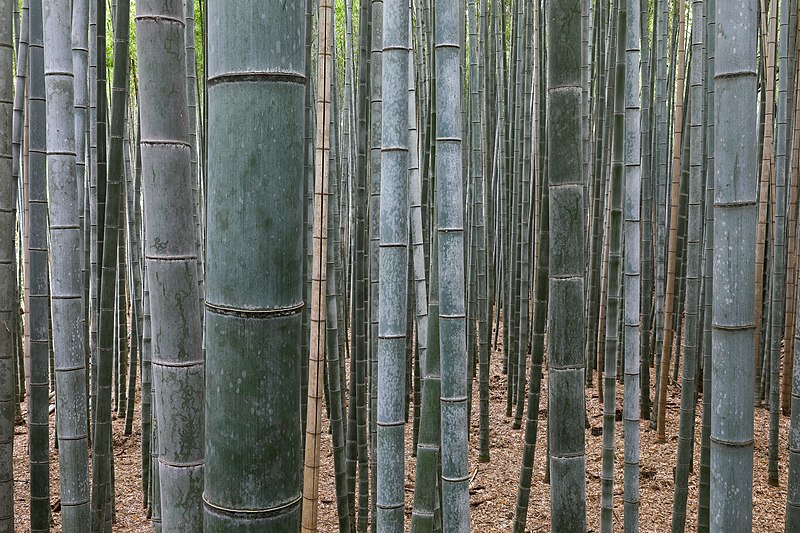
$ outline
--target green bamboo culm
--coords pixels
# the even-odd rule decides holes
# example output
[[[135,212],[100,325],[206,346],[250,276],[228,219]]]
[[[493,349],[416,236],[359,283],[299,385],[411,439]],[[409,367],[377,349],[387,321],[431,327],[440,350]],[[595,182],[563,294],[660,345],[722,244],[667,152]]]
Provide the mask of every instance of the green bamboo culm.
[[[81,260],[81,238],[78,177],[76,173],[73,70],[71,35],[72,6],[69,0],[44,2],[44,27],[47,40],[44,56],[45,64],[45,83],[49,121],[47,130],[50,243],[54,254],[50,263],[51,272],[53,344],[55,352],[55,372],[57,400],[57,417],[62,525],[64,531],[77,531],[89,524],[89,484],[87,398],[85,374],[85,343],[83,323]]]
[[[305,62],[305,11],[303,3],[258,2],[249,0],[235,4],[213,3],[207,4],[209,110],[206,273],[206,299],[205,532],[252,531],[297,532],[300,526],[302,461],[301,392],[300,360],[303,269],[303,189]]]
[[[345,457],[344,396],[344,388],[342,383],[344,375],[340,370],[340,360],[342,356],[339,350],[338,329],[343,326],[339,324],[338,317],[336,286],[337,282],[335,265],[337,250],[335,246],[327,246],[326,321],[326,331],[325,340],[327,351],[326,373],[330,390],[330,405],[329,409],[334,463],[337,513],[340,531],[346,533],[351,532],[351,526]],[[328,213],[327,236],[330,243],[335,242],[335,235],[338,230],[338,214],[334,208],[330,207]],[[329,185],[332,200],[338,196],[336,179],[331,179]]]
[[[368,256],[369,288],[368,304],[369,324],[367,345],[369,357],[368,364],[368,404],[367,413],[369,428],[369,508],[370,532],[375,533],[377,524],[377,448],[378,356],[378,340],[380,288],[380,217],[382,161],[381,155],[382,137],[382,58],[383,22],[383,0],[370,0],[371,7],[370,38],[370,77],[369,96],[370,104],[368,121],[370,146],[369,161],[368,237],[369,241]]]
[[[115,25],[118,29],[115,40],[110,137],[107,180],[104,189],[105,194],[101,193],[99,185],[106,172],[99,169],[100,158],[98,161],[98,199],[103,195],[105,204],[101,215],[98,207],[98,226],[102,227],[103,241],[101,258],[102,272],[100,277],[99,314],[96,386],[92,464],[91,525],[93,533],[101,533],[111,521],[109,499],[113,500],[111,420],[111,391],[113,368],[114,327],[115,323],[114,306],[116,294],[115,278],[120,221],[120,205],[122,201],[123,147],[122,141],[127,97],[128,69],[129,0],[118,0],[115,16]],[[98,133],[98,152],[105,136]],[[105,14],[101,14],[98,5],[98,20],[105,20]],[[101,67],[98,71],[98,77],[106,78]],[[98,96],[98,117],[100,114],[100,100]],[[97,27],[100,34],[102,24]]]
[[[29,298],[28,326],[30,333],[30,391],[28,397],[29,454],[30,462],[31,532],[49,531],[50,520],[49,439],[48,402],[49,380],[48,240],[47,234],[46,145],[46,116],[43,37],[42,0],[32,0],[30,4],[29,103],[29,156],[28,237],[30,289]]]
[[[781,384],[780,365],[784,321],[786,305],[786,256],[785,251],[787,246],[786,229],[788,158],[787,113],[789,74],[790,69],[788,53],[789,31],[789,1],[781,0],[780,7],[779,58],[780,63],[778,84],[775,146],[774,189],[775,187],[773,209],[774,229],[773,244],[770,322],[771,331],[769,335],[770,340],[769,355],[770,376],[769,405],[770,413],[769,436],[768,485],[778,486],[779,408],[779,393]]]
[[[14,361],[16,354],[15,344],[16,318],[18,313],[16,261],[14,238],[17,222],[15,195],[16,181],[12,177],[12,117],[14,48],[12,41],[12,0],[0,0],[0,533],[10,533],[14,531],[13,424],[16,406]]]
[[[642,288],[642,229],[641,212],[642,172],[641,168],[642,154],[640,77],[641,29],[641,0],[625,0],[627,14],[625,56],[625,172],[623,211],[624,269],[623,302],[624,335],[623,339],[624,359],[624,388],[623,411],[624,447],[624,533],[638,533],[639,516],[640,402],[641,392],[640,369],[641,364]]]
[[[534,296],[533,329],[531,353],[531,364],[528,389],[528,407],[525,428],[525,443],[522,466],[516,500],[514,523],[514,533],[525,533],[536,447],[541,389],[542,367],[545,347],[544,338],[548,307],[547,295],[549,288],[549,191],[546,174],[542,174],[542,190],[540,204],[538,250],[538,260]]]
[[[402,533],[404,522],[405,480],[404,447],[405,409],[405,354],[407,319],[408,213],[408,50],[410,45],[409,6],[407,0],[384,0],[383,5],[382,51],[381,70],[382,83],[380,205],[379,294],[378,310],[377,435],[377,531]]]
[[[18,193],[16,185],[20,177],[22,142],[24,119],[24,110],[25,88],[28,72],[29,38],[30,29],[29,12],[29,0],[23,0],[21,12],[19,33],[14,34],[18,42],[15,55],[16,59],[13,98],[12,136],[11,140],[12,174],[11,178],[14,185],[11,190],[12,199],[16,198]]]
[[[706,0],[706,89],[706,203],[705,207],[706,227],[704,238],[705,253],[704,278],[705,290],[704,294],[703,341],[702,346],[703,368],[701,438],[701,450],[699,464],[699,479],[697,528],[699,533],[707,533],[709,529],[711,410],[712,387],[711,379],[712,371],[712,342],[713,266],[712,268],[714,224],[713,215],[714,175],[715,162],[714,155],[714,123],[713,108],[714,104],[715,34],[715,0]]]
[[[425,239],[423,235],[419,145],[419,136],[417,126],[417,98],[413,57],[414,52],[413,47],[409,47],[408,76],[408,116],[409,136],[408,145],[409,149],[408,162],[409,167],[408,184],[409,219],[413,266],[414,288],[416,350],[418,367],[417,374],[419,386],[415,380],[415,395],[419,395],[419,415],[415,415],[415,423],[420,424],[422,399],[421,392],[423,375],[427,364],[428,342],[428,299],[424,250]],[[412,452],[416,457],[419,435],[418,426]]]
[[[585,220],[584,182],[581,170],[581,158],[574,155],[581,152],[581,0],[550,0],[546,7],[547,47],[547,146],[550,216],[548,345],[549,363],[548,437],[550,450],[551,508],[551,532],[584,532],[586,528],[585,436],[584,429],[585,410],[584,389],[585,374],[584,315],[574,310],[584,308]]]
[[[467,376],[466,327],[465,304],[463,176],[462,171],[462,82],[460,73],[461,55],[460,43],[464,17],[462,3],[452,0],[436,0],[434,31],[435,44],[434,59],[437,83],[436,96],[436,208],[438,219],[440,333],[441,409],[441,480],[443,529],[444,533],[465,533],[470,530],[467,397],[468,391]]]
[[[368,349],[367,340],[369,319],[366,308],[369,286],[367,279],[368,270],[367,215],[367,199],[366,195],[368,168],[367,129],[370,65],[368,54],[370,37],[369,26],[371,15],[372,1],[362,1],[359,7],[359,46],[357,107],[356,152],[356,169],[353,186],[353,227],[352,290],[353,294],[352,313],[352,355],[350,397],[348,407],[347,468],[349,490],[352,500],[351,524],[357,524],[358,531],[365,531],[368,523],[369,474],[368,470],[366,388]]]
[[[89,0],[74,0],[72,10],[72,33],[71,37],[74,78],[74,102],[76,171],[78,184],[79,220],[81,235],[80,245],[81,249],[82,291],[82,316],[84,347],[84,362],[87,393],[87,433],[91,435],[91,421],[88,413],[89,405],[88,395],[90,364],[91,360],[90,329],[91,322],[90,307],[90,251],[93,247],[90,236],[90,206],[87,168],[89,163],[87,147],[88,141],[88,110],[89,92],[88,73],[89,51]]]
[[[684,533],[686,524],[686,509],[688,494],[688,482],[693,460],[697,393],[697,371],[698,351],[703,331],[701,320],[701,264],[705,213],[703,207],[705,191],[703,175],[705,126],[705,54],[704,50],[705,34],[703,0],[692,0],[692,19],[697,22],[692,31],[692,49],[690,66],[689,127],[690,159],[687,243],[686,247],[685,314],[679,429],[672,520],[672,533]]]
[[[438,233],[434,231],[431,240],[430,295],[428,302],[428,320],[427,335],[428,349],[422,374],[423,378],[421,415],[415,477],[414,498],[411,525],[411,533],[428,533],[441,529],[439,524],[435,524],[436,516],[435,509],[438,496],[437,478],[440,464],[441,420],[440,410],[441,382],[439,348],[439,300]]]
[[[756,188],[757,113],[756,96],[757,74],[756,39],[756,0],[729,0],[716,4],[715,110],[715,137],[714,244],[712,362],[711,443],[710,532],[747,532],[752,530],[753,399],[754,377],[753,359],[755,322],[754,311],[755,272]]]
[[[99,53],[97,49],[97,0],[88,0],[90,4],[89,8],[88,71],[88,152],[87,157],[89,162],[87,184],[88,188],[89,228],[88,233],[89,259],[89,308],[88,312],[89,322],[89,369],[87,373],[89,405],[89,430],[93,443],[96,407],[98,348],[100,274],[102,258],[98,256],[102,236],[99,232],[102,224],[99,220],[99,210],[104,199],[99,199],[98,182],[101,168],[98,156],[97,133],[102,124],[98,119],[98,71],[96,67]],[[105,162],[102,167],[104,173]],[[105,81],[102,88],[105,90]]]
[[[604,386],[603,426],[600,527],[603,533],[611,533],[613,529],[613,504],[617,364],[616,356],[620,340],[620,320],[622,313],[622,296],[623,200],[625,189],[625,106],[626,60],[627,0],[616,0],[616,20],[611,26],[616,29],[614,74],[614,87],[611,180],[610,178],[608,257],[605,345],[605,353],[603,374]]]
[[[154,410],[158,417],[158,464],[163,528],[167,531],[200,531],[203,523],[202,499],[204,455],[204,366],[202,348],[201,312],[198,294],[198,266],[194,219],[195,205],[192,181],[191,154],[185,85],[186,59],[184,41],[184,13],[182,3],[160,0],[141,0],[137,3],[136,24],[138,43],[142,168],[147,234],[144,248],[150,300],[151,328],[151,364]]]

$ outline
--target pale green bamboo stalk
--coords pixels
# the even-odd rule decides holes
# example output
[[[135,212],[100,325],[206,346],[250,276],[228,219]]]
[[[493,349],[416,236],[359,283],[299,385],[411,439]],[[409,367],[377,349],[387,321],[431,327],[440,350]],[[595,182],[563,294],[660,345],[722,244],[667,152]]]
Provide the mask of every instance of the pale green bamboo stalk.
[[[453,0],[435,0],[435,66],[437,83],[436,96],[436,200],[439,264],[441,401],[442,499],[443,532],[448,533],[465,533],[470,530],[467,399],[468,394],[464,284],[464,247],[461,103],[463,92],[460,72],[461,52],[460,46],[463,16],[462,4]]]
[[[109,118],[107,86],[108,79],[107,56],[107,8],[105,0],[92,0],[92,10],[90,14],[90,37],[92,41],[94,66],[94,74],[92,78],[92,66],[90,62],[90,81],[94,87],[94,116],[92,122],[96,130],[94,139],[95,155],[96,190],[97,231],[95,241],[96,245],[98,300],[98,313],[100,312],[99,295],[102,275],[103,247],[105,236],[104,230],[108,164],[108,125]],[[90,106],[92,95],[90,91]]]
[[[20,178],[22,137],[24,122],[24,105],[26,90],[26,83],[28,76],[28,64],[30,32],[29,11],[29,0],[23,0],[21,12],[21,26],[20,31],[17,35],[18,42],[16,55],[13,102],[12,131],[11,135],[12,177],[13,184],[12,197],[15,206],[19,195],[19,188],[17,184]]]
[[[584,308],[585,243],[585,205],[580,153],[581,147],[581,115],[580,110],[581,88],[581,53],[567,53],[580,47],[581,37],[580,13],[582,4],[577,0],[551,0],[546,6],[548,115],[547,123],[548,173],[550,200],[550,234],[548,342],[549,364],[548,384],[549,404],[548,436],[550,452],[551,488],[551,531],[585,531],[586,525],[585,439],[584,429],[585,409],[584,391],[585,373],[584,315],[576,310]]]
[[[203,222],[205,213],[204,206],[204,199],[205,191],[202,185],[204,178],[202,174],[198,160],[200,145],[198,141],[198,100],[197,60],[195,26],[195,0],[183,0],[184,24],[184,41],[186,49],[186,74],[185,79],[186,87],[189,128],[190,159],[192,187],[195,204],[194,222],[197,251],[198,276],[197,274],[198,288],[197,292],[201,310],[204,304],[205,292],[203,237],[204,233]],[[201,313],[201,323],[204,318]]]
[[[491,197],[488,173],[489,160],[493,151],[489,122],[491,113],[485,104],[478,112],[483,126],[481,130],[473,134],[475,156],[481,159],[476,163],[477,185],[476,198],[478,223],[477,221],[478,317],[479,396],[480,407],[479,434],[479,461],[489,462],[489,348],[492,307],[490,303],[491,271],[488,267],[487,249],[490,244],[489,234]],[[481,47],[481,52],[490,48],[486,18],[489,2],[485,0],[477,6],[481,11],[481,27],[485,40]],[[490,94],[491,88],[478,87],[478,106],[480,106],[486,94]],[[478,73],[484,78],[486,51],[482,57],[483,61],[479,60]],[[483,136],[488,138],[484,143]]]
[[[533,162],[539,158],[533,155],[532,144],[534,106],[533,91],[534,81],[538,81],[538,75],[535,79],[531,74],[533,70],[533,48],[532,43],[534,39],[532,6],[525,5],[523,10],[525,47],[523,58],[523,90],[521,95],[523,108],[522,122],[521,159],[518,167],[521,177],[518,274],[519,285],[517,309],[519,310],[518,360],[515,412],[512,428],[520,429],[526,396],[527,358],[530,335],[530,321],[529,302],[533,268],[530,264],[535,243],[532,236],[535,204],[535,183],[536,177],[533,171]]]
[[[96,22],[97,12],[97,1],[89,0],[88,83],[89,106],[88,115],[88,175],[87,184],[88,188],[89,236],[88,242],[89,248],[89,336],[88,340],[89,366],[88,376],[89,430],[93,439],[96,407],[96,384],[98,352],[99,304],[100,264],[98,258],[99,242],[98,231],[98,196],[97,183],[98,179],[97,136],[98,125],[97,114],[97,26]]]
[[[327,239],[334,244],[327,247],[326,320],[326,341],[327,357],[326,372],[330,393],[329,414],[334,462],[337,513],[340,533],[350,533],[352,525],[349,509],[350,502],[345,458],[345,427],[344,390],[343,383],[345,379],[343,355],[345,351],[340,351],[340,337],[337,330],[346,326],[339,324],[338,315],[340,304],[337,264],[341,262],[339,254],[345,254],[337,240],[340,230],[338,201],[340,193],[339,177],[335,174],[329,185],[329,194],[331,199],[327,223]],[[331,168],[341,145],[338,140],[338,136],[334,135],[331,145]],[[331,129],[336,130],[336,98],[333,98],[333,111],[330,116]],[[335,43],[335,25],[333,25],[331,40]],[[337,76],[333,71],[334,95]],[[334,65],[338,54],[334,47],[333,51]]]
[[[123,192],[121,182],[123,171],[123,133],[128,81],[128,59],[129,5],[128,0],[119,0],[115,16],[115,28],[114,68],[111,108],[111,122],[107,179],[104,167],[105,131],[99,126],[104,115],[105,68],[98,68],[98,197],[104,197],[102,209],[98,198],[98,235],[103,234],[102,248],[98,245],[98,257],[102,258],[102,272],[100,283],[98,340],[97,351],[97,384],[92,461],[91,525],[93,533],[103,531],[112,519],[111,503],[114,499],[111,427],[114,328],[115,274],[117,267],[117,249],[120,222],[120,207]],[[105,45],[105,25],[101,23],[98,27],[98,43]],[[98,5],[98,20],[104,21],[105,17]]]
[[[781,342],[783,334],[786,292],[786,211],[787,207],[786,186],[788,172],[787,157],[788,151],[787,118],[789,60],[788,56],[789,24],[789,6],[787,0],[780,1],[779,62],[779,77],[778,82],[775,151],[773,211],[773,231],[771,301],[770,322],[771,328],[769,352],[770,356],[770,381],[769,400],[770,412],[769,435],[768,485],[778,486],[779,407]]]
[[[596,79],[595,84],[594,129],[593,150],[590,173],[586,178],[593,180],[585,185],[591,189],[591,217],[590,232],[587,236],[588,240],[589,267],[587,275],[586,343],[587,371],[586,375],[587,385],[591,385],[593,380],[593,371],[596,367],[598,350],[602,349],[598,344],[600,304],[601,300],[601,265],[603,254],[604,208],[606,184],[605,179],[604,154],[607,150],[608,143],[605,139],[606,123],[611,118],[606,111],[612,107],[607,105],[609,85],[606,81],[607,72],[606,61],[606,54],[610,52],[610,47],[605,44],[608,25],[608,2],[604,1],[597,4],[595,15],[598,19],[595,25],[594,47],[596,58],[594,62]],[[598,386],[602,387],[602,381],[598,381]]]
[[[408,52],[410,45],[409,16],[410,12],[408,0],[386,0],[382,4],[381,112],[380,237],[380,267],[377,354],[378,359],[376,420],[377,424],[377,529],[381,532],[403,532],[405,490],[404,437],[405,351],[407,322],[408,210]]]
[[[369,471],[370,481],[369,504],[370,532],[375,533],[377,524],[377,458],[378,340],[380,293],[380,261],[379,257],[380,237],[380,202],[382,167],[381,153],[382,137],[382,56],[383,22],[383,0],[370,0],[371,7],[370,64],[369,96],[370,104],[368,120],[370,145],[369,158],[369,197],[368,201],[369,247],[368,255],[369,273],[369,298],[368,302],[369,316],[368,347],[369,358],[368,375],[368,389],[369,399],[367,412],[369,427]]]
[[[203,367],[200,343],[201,309],[182,300],[200,289],[196,242],[197,224],[189,224],[196,218],[196,179],[186,179],[192,176],[192,151],[185,113],[188,90],[182,95],[164,90],[186,83],[185,77],[180,75],[181,69],[193,69],[180,54],[157,61],[158,45],[151,48],[139,45],[142,63],[152,69],[142,76],[142,142],[144,154],[144,175],[156,177],[144,183],[156,193],[146,195],[148,227],[157,227],[148,237],[156,243],[169,239],[176,247],[172,250],[149,246],[146,254],[150,273],[161,282],[157,298],[153,298],[152,288],[160,284],[150,279],[152,313],[161,319],[155,338],[153,357],[157,410],[169,424],[162,423],[159,439],[163,447],[159,452],[163,523],[167,530],[192,530],[202,524],[202,508],[199,481],[203,471],[202,429]],[[185,35],[183,27],[167,26],[167,35],[158,29],[159,23],[151,18],[166,13],[180,20],[184,14],[182,8],[176,12],[152,3],[148,10],[140,10],[136,22],[142,30],[153,35],[153,44],[157,45],[159,37],[166,40]],[[170,336],[175,340],[184,339],[183,349],[173,356],[170,347],[174,341],[165,340]],[[187,391],[179,404],[172,401],[173,389]],[[177,207],[177,212],[171,212],[160,203],[166,201]],[[176,186],[168,172],[183,176]],[[181,490],[186,494],[180,502],[174,500]],[[182,450],[178,455],[172,450],[181,442]],[[159,98],[165,91],[172,99]],[[193,404],[188,413],[184,411],[186,404]],[[193,438],[186,439],[184,434],[194,432]],[[189,225],[194,231],[187,235]]]
[[[715,143],[714,254],[712,388],[710,518],[712,532],[744,532],[752,529],[753,397],[754,310],[756,202],[756,126],[756,28],[756,0],[731,0],[717,3],[716,10],[715,115]]]
[[[667,110],[669,99],[667,85],[668,67],[667,48],[669,1],[665,0],[656,0],[658,8],[655,14],[656,50],[655,117],[653,143],[655,147],[654,156],[655,227],[655,277],[654,320],[652,330],[652,350],[650,355],[654,363],[654,374],[657,381],[659,375],[659,365],[662,352],[665,296],[666,264],[665,258],[666,226],[665,214],[667,193],[669,121]],[[650,428],[655,428],[658,404],[658,398],[654,396],[651,415],[645,410],[645,418],[651,418]],[[650,389],[648,385],[645,389],[645,395],[649,402]],[[655,387],[656,392],[660,389]]]
[[[143,260],[140,243],[142,224],[140,212],[141,198],[141,140],[139,120],[136,120],[134,158],[134,167],[126,182],[126,188],[128,243],[130,261],[129,276],[129,296],[131,304],[131,338],[130,367],[128,381],[127,404],[125,411],[125,435],[131,435],[133,431],[134,412],[136,396],[137,365],[141,364],[142,324],[142,272],[140,266]],[[137,94],[137,108],[139,109]]]
[[[28,412],[30,475],[30,527],[32,532],[49,531],[50,522],[49,435],[48,405],[49,379],[49,313],[47,213],[48,209],[46,183],[46,116],[43,37],[42,0],[33,0],[30,5],[29,93],[29,166],[28,216],[29,284],[29,310],[27,327],[30,332],[30,350]]]
[[[531,484],[536,447],[541,390],[542,364],[544,353],[544,335],[548,308],[547,295],[549,288],[549,191],[547,174],[542,173],[542,193],[540,203],[538,250],[539,259],[537,269],[534,296],[533,328],[528,397],[528,408],[525,429],[525,447],[523,453],[522,467],[515,508],[514,525],[514,533],[523,533],[526,527]]]
[[[127,231],[126,200],[124,200],[129,178],[129,151],[127,145],[127,133],[125,133],[123,140],[124,159],[125,161],[122,179],[125,183],[122,193],[124,199],[120,203],[120,221],[117,258],[118,263],[117,270],[117,337],[116,341],[117,349],[115,412],[118,417],[123,413],[127,402],[127,374],[128,360],[130,356],[128,341],[128,315],[129,305],[127,299],[128,271],[128,264],[126,251],[127,247],[126,239]]]
[[[642,152],[640,79],[641,15],[641,0],[626,0],[627,14],[625,56],[626,81],[625,86],[625,198],[623,202],[624,261],[624,301],[623,305],[624,329],[624,389],[623,412],[624,448],[624,533],[638,533],[639,519],[640,402],[641,390],[640,374],[641,358],[642,279],[641,204],[642,178],[641,172]]]
[[[422,223],[421,179],[419,169],[419,138],[417,126],[417,110],[415,76],[413,57],[413,48],[409,46],[408,75],[408,146],[409,150],[408,159],[408,198],[410,214],[410,226],[414,283],[415,323],[417,352],[421,370],[425,369],[425,365],[428,343],[428,298],[424,252],[424,239]]]
[[[18,4],[9,0],[2,0],[0,4],[0,118],[0,188],[0,533],[10,533],[14,532],[14,489],[13,458],[14,422],[16,401],[14,364],[16,353],[14,338],[17,332],[16,321],[18,314],[16,252],[14,240],[17,224],[16,194],[17,182],[13,178],[12,146],[13,70],[14,50],[12,30],[12,5]]]
[[[428,348],[426,359],[426,367],[423,371],[423,384],[420,429],[417,453],[414,492],[414,499],[411,524],[411,533],[427,533],[440,529],[442,523],[438,522],[435,510],[438,497],[438,485],[437,480],[440,463],[441,423],[441,376],[439,352],[440,348],[439,337],[439,270],[437,265],[438,259],[438,232],[434,232],[431,239],[430,297],[428,301]]]
[[[88,40],[89,0],[75,0],[72,9],[72,33],[71,37],[72,49],[72,60],[74,72],[74,101],[76,170],[78,186],[79,214],[81,237],[81,259],[82,281],[81,293],[82,297],[82,322],[84,345],[84,362],[86,377],[86,386],[88,390],[88,380],[91,348],[89,338],[91,318],[90,311],[90,262],[89,249],[94,247],[90,239],[89,193],[87,168],[88,114]],[[87,413],[89,407],[87,389]]]
[[[51,303],[55,365],[58,440],[62,514],[62,526],[65,531],[79,531],[89,522],[89,483],[87,402],[81,273],[81,231],[79,217],[79,183],[75,165],[75,108],[71,35],[72,6],[69,0],[45,2],[44,7],[44,28],[47,41],[44,54],[48,117],[47,140],[48,153],[47,160],[48,175],[50,244],[54,253],[50,265],[52,299]]]
[[[703,377],[703,405],[699,478],[698,511],[698,533],[705,533],[709,532],[710,464],[711,404],[712,392],[712,353],[713,253],[714,231],[713,206],[715,171],[714,147],[715,143],[715,119],[714,115],[715,83],[714,79],[716,31],[715,21],[716,11],[716,0],[706,0],[706,33],[707,39],[706,54],[706,81],[707,85],[706,102],[706,205],[705,210],[706,216],[704,280],[705,287],[704,302]]]
[[[367,376],[368,346],[367,340],[369,319],[366,308],[368,297],[368,258],[367,195],[368,171],[367,124],[369,104],[369,89],[370,63],[368,59],[370,34],[369,29],[372,3],[364,0],[359,7],[359,44],[356,145],[356,170],[353,189],[353,233],[354,245],[352,269],[352,325],[353,333],[350,398],[349,409],[353,412],[348,425],[348,475],[353,499],[351,524],[357,524],[357,531],[365,531],[368,523],[369,489],[366,380]]]
[[[625,193],[625,110],[627,6],[627,0],[616,0],[616,21],[611,24],[616,29],[615,50],[614,111],[612,141],[612,161],[609,203],[608,261],[606,314],[604,374],[603,436],[601,486],[602,484],[600,525],[602,533],[611,533],[613,526],[613,502],[617,363],[616,355],[620,339],[620,321],[622,310],[623,197]]]
[[[186,83],[185,20],[182,4],[154,1],[137,4],[136,22],[140,71],[141,140],[142,166],[147,234],[144,250],[150,298],[152,353],[153,409],[158,418],[158,472],[160,485],[162,525],[166,531],[197,531],[203,522],[202,483],[204,472],[203,388],[205,368],[203,358],[195,216],[196,207],[192,176]],[[162,51],[173,42],[179,47],[168,55]]]
[[[686,262],[685,327],[683,337],[683,371],[681,387],[680,416],[672,520],[672,533],[682,533],[685,529],[689,477],[693,462],[696,405],[697,399],[697,371],[698,351],[703,331],[700,318],[702,302],[701,297],[702,244],[704,218],[703,203],[705,192],[703,172],[705,127],[705,47],[704,6],[703,0],[692,0],[692,20],[696,22],[692,30],[690,75],[689,116],[689,146],[690,160]]]
[[[641,336],[640,340],[641,372],[641,382],[644,386],[640,388],[640,418],[648,419],[650,414],[650,371],[653,300],[654,255],[653,248],[653,218],[654,160],[653,156],[654,120],[654,94],[655,54],[656,48],[651,28],[653,28],[648,11],[648,2],[641,3],[640,28],[642,35],[642,51],[641,55],[642,73],[641,99],[642,103],[642,139],[640,140],[642,156],[641,175],[642,180],[641,215],[641,312]]]

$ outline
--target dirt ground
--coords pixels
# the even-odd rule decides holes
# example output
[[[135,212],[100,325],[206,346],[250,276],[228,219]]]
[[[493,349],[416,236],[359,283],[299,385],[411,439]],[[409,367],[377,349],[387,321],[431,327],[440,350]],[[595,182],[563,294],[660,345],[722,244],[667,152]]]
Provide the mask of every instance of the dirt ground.
[[[470,467],[473,474],[470,490],[472,531],[480,532],[506,532],[511,530],[524,438],[523,430],[512,430],[512,419],[505,416],[506,377],[502,372],[500,352],[493,354],[490,373],[490,463],[477,463],[478,389],[474,388],[471,433]],[[667,422],[667,443],[658,444],[646,421],[641,422],[640,530],[644,533],[669,531],[673,497],[673,469],[676,462],[680,388],[673,383],[669,388]],[[787,438],[789,418],[780,416],[780,454],[779,487],[771,487],[766,482],[769,411],[760,408],[755,411],[755,448],[753,530],[762,533],[783,532],[787,475]],[[116,515],[115,532],[145,532],[150,530],[142,504],[140,462],[139,406],[138,396],[133,436],[124,436],[124,419],[115,419],[113,423],[116,499]],[[544,379],[539,414],[539,428],[527,526],[529,532],[549,531],[549,485],[544,483],[547,383]],[[15,429],[14,458],[15,522],[17,532],[29,532],[28,472],[27,465],[27,427],[19,424]],[[334,480],[330,435],[324,431],[321,453],[319,531],[337,532]],[[595,436],[587,429],[586,436],[588,532],[599,532],[600,483],[602,435]],[[701,398],[698,407],[695,441],[695,471],[690,475],[686,531],[696,531],[699,472]],[[614,524],[615,530],[621,530],[623,513],[622,490],[623,444],[622,423],[616,424]],[[57,450],[51,453],[51,501],[53,531],[61,532]],[[412,427],[408,424],[406,434],[406,500],[407,530],[409,529],[413,493],[415,460],[410,456]],[[598,401],[596,389],[586,389],[591,427],[602,427],[602,407]],[[621,404],[621,385],[618,389],[618,409]],[[53,437],[51,414],[51,450]]]

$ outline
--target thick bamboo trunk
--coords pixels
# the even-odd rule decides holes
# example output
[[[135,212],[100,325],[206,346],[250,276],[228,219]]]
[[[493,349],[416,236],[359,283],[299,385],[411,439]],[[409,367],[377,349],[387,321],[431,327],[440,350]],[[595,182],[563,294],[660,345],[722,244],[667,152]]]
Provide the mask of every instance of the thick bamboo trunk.
[[[88,455],[87,396],[85,376],[85,346],[80,263],[82,256],[78,180],[75,164],[75,141],[73,63],[71,40],[72,9],[69,0],[45,3],[44,25],[47,41],[45,49],[45,86],[47,93],[48,126],[47,131],[50,241],[53,251],[50,269],[52,296],[52,315],[57,403],[57,422],[63,529],[67,531],[79,530],[89,522],[89,470]]]
[[[303,3],[281,4],[250,1],[233,4],[208,4],[209,143],[206,296],[206,454],[204,504],[206,530],[297,531],[300,527],[302,469],[301,380],[303,290],[304,120],[306,76],[305,41],[305,13]]]
[[[549,1],[546,10],[548,69],[547,73],[548,103],[548,173],[550,200],[549,305],[548,327],[549,379],[549,409],[548,432],[551,477],[551,530],[556,531],[585,531],[586,525],[585,436],[584,430],[585,408],[584,390],[585,370],[584,316],[575,309],[582,309],[584,301],[585,252],[584,185],[580,167],[580,145],[581,53],[563,53],[581,46],[580,23],[581,2],[574,0]]]
[[[754,313],[756,198],[757,159],[756,154],[756,6],[754,0],[734,0],[717,3],[716,32],[715,106],[715,177],[714,218],[715,222],[714,249],[712,389],[711,412],[728,423],[716,424],[712,418],[711,437],[710,531],[743,532],[752,530],[753,396],[753,355],[756,324]]]

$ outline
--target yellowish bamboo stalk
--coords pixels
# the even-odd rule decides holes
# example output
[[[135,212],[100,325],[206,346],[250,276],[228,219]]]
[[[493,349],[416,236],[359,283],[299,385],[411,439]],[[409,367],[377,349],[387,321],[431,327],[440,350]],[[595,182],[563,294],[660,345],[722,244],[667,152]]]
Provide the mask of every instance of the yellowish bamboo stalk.
[[[304,477],[302,515],[302,532],[317,532],[321,431],[321,414],[323,406],[324,387],[323,380],[325,352],[326,306],[327,224],[328,212],[328,168],[330,144],[331,81],[332,77],[331,42],[333,27],[333,12],[331,0],[320,0],[318,8],[318,39],[316,122],[316,144],[314,202],[314,218],[312,266],[310,341],[307,417],[304,463]]]
[[[30,233],[29,198],[29,165],[28,161],[29,145],[29,112],[27,108],[27,97],[26,100],[24,118],[23,149],[23,200],[24,222],[23,226],[24,238],[24,263],[23,268],[24,276],[23,299],[25,323],[23,333],[24,374],[25,396],[30,394],[30,298],[30,289],[29,237]]]
[[[762,35],[762,42],[767,41],[764,67],[766,75],[765,97],[766,101],[764,121],[764,137],[760,176],[755,268],[755,329],[754,368],[757,368],[757,364],[761,335],[763,283],[766,240],[766,227],[769,196],[769,178],[773,175],[774,155],[773,120],[773,112],[776,38],[777,26],[777,2],[771,2],[768,13],[764,0],[761,0],[761,12],[760,23]],[[756,371],[754,405],[760,405],[760,375]]]
[[[685,76],[685,0],[680,0],[678,3],[679,17],[676,77],[676,91],[673,136],[672,177],[670,205],[670,218],[664,313],[662,353],[659,380],[658,409],[656,442],[665,442],[665,426],[666,392],[672,353],[673,333],[674,294],[676,281],[676,269],[681,168],[680,167],[683,113],[683,100]]]

